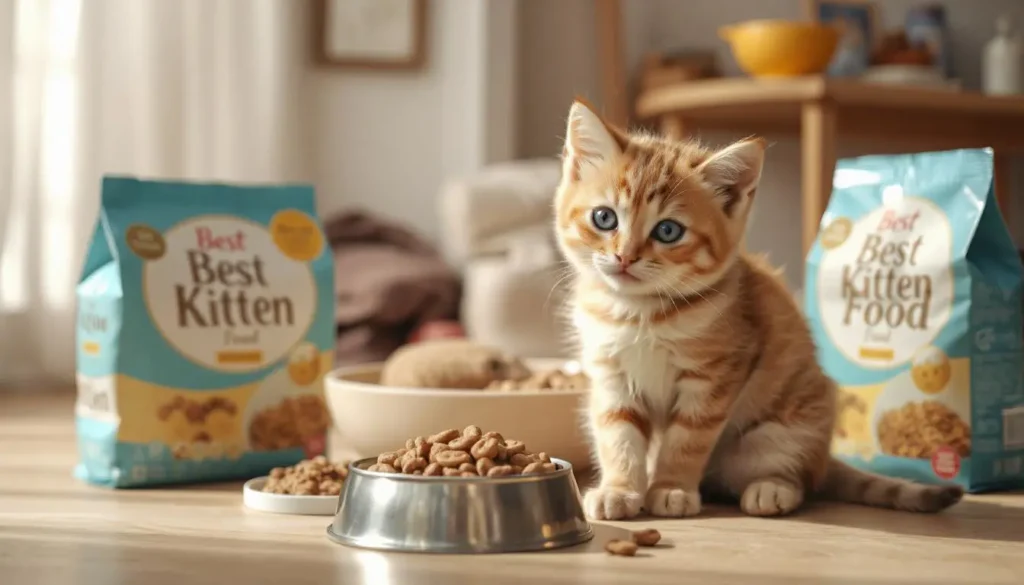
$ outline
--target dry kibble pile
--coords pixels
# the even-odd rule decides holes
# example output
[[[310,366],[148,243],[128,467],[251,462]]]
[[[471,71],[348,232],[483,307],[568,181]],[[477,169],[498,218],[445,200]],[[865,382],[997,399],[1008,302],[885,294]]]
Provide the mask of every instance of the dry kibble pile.
[[[548,473],[556,471],[557,467],[545,453],[534,454],[527,451],[525,444],[520,441],[504,439],[501,434],[494,432],[484,433],[478,426],[469,426],[463,430],[451,429],[426,437],[419,437],[407,440],[405,448],[379,455],[376,464],[369,466],[370,471],[428,476],[472,477],[484,476],[488,477]]]
[[[272,469],[262,491],[270,493],[294,495],[339,495],[348,472],[345,464],[333,464],[321,455],[312,459],[303,461],[293,466]]]
[[[655,547],[661,539],[660,532],[655,529],[643,529],[643,530],[631,532],[631,540],[614,539],[607,542],[605,546],[605,550],[612,555],[623,556],[635,556],[639,547]]]
[[[634,542],[625,540],[613,539],[606,543],[605,548],[606,551],[614,555],[623,556],[635,556],[639,546]]]
[[[535,372],[524,378],[516,379],[494,380],[484,390],[493,391],[538,390],[561,390],[566,391],[587,389],[591,385],[588,378],[584,373],[569,374],[557,369],[547,371]]]
[[[654,528],[644,529],[645,530],[635,531],[632,534],[632,540],[640,546],[651,547],[657,545],[661,538],[660,532]]]

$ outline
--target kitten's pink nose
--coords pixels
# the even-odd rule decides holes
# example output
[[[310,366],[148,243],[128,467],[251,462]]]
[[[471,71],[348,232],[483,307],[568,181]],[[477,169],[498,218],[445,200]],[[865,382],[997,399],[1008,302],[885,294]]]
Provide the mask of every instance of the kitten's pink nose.
[[[621,269],[625,270],[627,268],[631,265],[635,263],[638,259],[637,257],[625,257],[616,253],[614,256]]]

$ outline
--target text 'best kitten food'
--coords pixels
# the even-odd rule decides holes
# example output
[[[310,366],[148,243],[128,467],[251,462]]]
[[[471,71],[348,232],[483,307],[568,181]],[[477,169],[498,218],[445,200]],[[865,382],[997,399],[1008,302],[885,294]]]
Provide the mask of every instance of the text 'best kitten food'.
[[[323,397],[322,377],[331,368],[333,351],[333,269],[330,251],[317,218],[312,188],[300,186],[245,186],[147,181],[109,176],[102,183],[101,209],[78,287],[76,419],[80,460],[75,475],[94,484],[121,487],[247,478],[323,453],[330,419]]]
[[[992,153],[988,148],[891,156],[871,156],[840,161],[835,172],[832,197],[822,220],[819,236],[807,259],[805,303],[823,367],[840,385],[832,452],[849,464],[878,473],[933,483],[954,482],[973,492],[1024,486],[1024,387],[1022,381],[1022,264],[995,202]]]

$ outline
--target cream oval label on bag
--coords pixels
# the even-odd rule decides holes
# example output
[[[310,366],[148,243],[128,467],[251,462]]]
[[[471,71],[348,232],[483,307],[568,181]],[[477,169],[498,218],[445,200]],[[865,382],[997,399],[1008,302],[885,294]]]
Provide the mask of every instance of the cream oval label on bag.
[[[891,189],[887,202],[854,222],[842,217],[838,220],[846,233],[841,244],[829,247],[822,253],[818,273],[818,297],[822,322],[831,342],[849,360],[865,368],[883,369],[896,367],[911,360],[916,350],[931,343],[948,321],[953,302],[952,231],[945,213],[928,200],[913,196],[903,196],[901,189]]]
[[[75,475],[89,482],[115,488],[251,478],[323,453],[331,420],[323,395],[323,376],[332,368],[335,339],[334,260],[316,214],[313,189],[305,185],[253,186],[141,180],[125,177],[104,178],[101,208],[78,287],[77,369],[78,399],[75,409],[79,454]]]
[[[305,337],[316,311],[316,284],[308,262],[292,257],[277,244],[268,227],[231,217],[203,216],[177,224],[163,233],[167,251],[158,259],[145,262],[142,276],[145,302],[156,327],[171,346],[191,360],[210,369],[231,372],[246,372],[260,369],[285,357],[290,349]]]

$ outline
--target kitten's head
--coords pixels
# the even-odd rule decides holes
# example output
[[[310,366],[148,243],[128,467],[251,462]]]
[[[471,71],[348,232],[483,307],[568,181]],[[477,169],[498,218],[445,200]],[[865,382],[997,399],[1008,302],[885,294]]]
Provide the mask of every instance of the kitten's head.
[[[648,136],[627,134],[607,124],[591,109],[578,100],[570,110],[564,149],[562,177],[556,196],[556,232],[560,248],[570,263],[581,273],[592,275],[620,293],[643,295],[684,295],[715,283],[734,262],[761,174],[765,145],[762,139],[747,139],[715,151],[691,142],[679,142]]]

